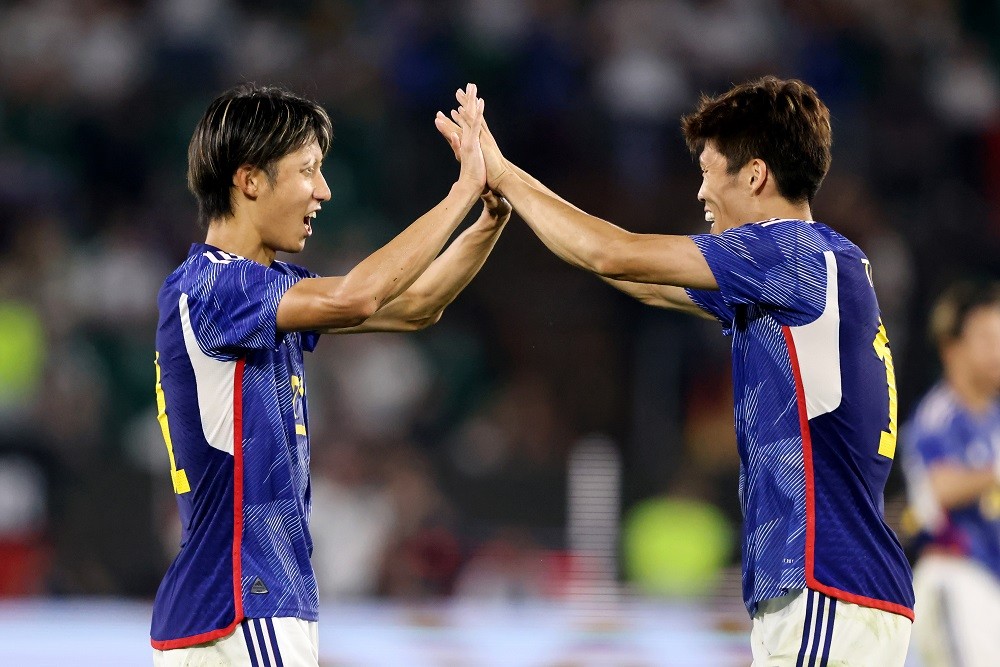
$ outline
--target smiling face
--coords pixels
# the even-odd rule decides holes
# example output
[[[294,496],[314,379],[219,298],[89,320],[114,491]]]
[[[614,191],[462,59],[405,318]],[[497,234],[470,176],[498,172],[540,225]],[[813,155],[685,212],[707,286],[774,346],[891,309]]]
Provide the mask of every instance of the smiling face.
[[[707,141],[699,157],[703,180],[697,197],[705,206],[705,220],[711,224],[711,233],[720,233],[754,220],[751,214],[752,206],[752,161],[735,174],[728,173],[728,160],[716,148],[712,141]]]
[[[281,251],[295,253],[303,250],[307,239],[312,233],[312,223],[323,202],[328,201],[331,196],[329,187],[321,172],[323,154],[317,141],[313,141],[279,159],[274,166],[275,177],[272,182],[263,171],[259,172],[259,188],[254,207],[254,225],[263,247],[272,251]]]

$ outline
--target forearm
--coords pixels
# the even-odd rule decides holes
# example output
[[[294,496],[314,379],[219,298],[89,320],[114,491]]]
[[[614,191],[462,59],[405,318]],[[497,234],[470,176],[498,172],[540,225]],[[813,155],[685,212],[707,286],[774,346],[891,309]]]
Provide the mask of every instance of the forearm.
[[[547,188],[534,186],[516,171],[512,169],[497,185],[497,189],[507,198],[518,213],[548,249],[567,263],[600,275],[606,248],[628,232],[608,222],[587,214],[551,193]]]
[[[997,476],[991,468],[981,469],[971,468],[955,465],[939,465],[933,467],[929,472],[930,486],[939,504],[946,510],[963,507],[977,502],[982,495],[992,490],[997,484]]]
[[[407,292],[413,294],[416,312],[419,317],[426,317],[442,310],[453,301],[477,274],[492,251],[510,216],[498,219],[491,215],[485,208],[477,221],[455,239],[448,247],[413,284]]]
[[[581,209],[557,194],[527,172],[509,160],[505,160],[506,167],[510,170],[524,181],[534,188],[560,201],[578,211],[583,212]]]
[[[448,195],[438,204],[419,218],[388,243],[360,263],[344,277],[344,284],[341,289],[367,294],[374,302],[373,307],[376,311],[405,291],[416,281],[440,252],[444,245],[467,214],[480,194],[478,187],[459,181],[453,185]]]
[[[438,321],[443,311],[471,281],[482,267],[495,245],[509,218],[509,214],[497,218],[485,208],[480,218],[454,240],[448,247],[406,291],[380,309],[362,324],[354,327],[327,330],[323,333],[360,333],[376,331],[412,331],[422,329]]]
[[[713,316],[700,308],[694,302],[688,295],[684,288],[674,286],[632,282],[619,280],[602,276],[598,276],[603,282],[649,306],[683,312],[706,319],[715,320]]]

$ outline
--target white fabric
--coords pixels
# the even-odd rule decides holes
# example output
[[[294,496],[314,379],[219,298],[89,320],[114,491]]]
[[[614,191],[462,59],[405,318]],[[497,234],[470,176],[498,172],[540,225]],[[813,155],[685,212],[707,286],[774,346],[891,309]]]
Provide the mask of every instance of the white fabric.
[[[295,618],[272,618],[273,635],[267,625],[267,619],[245,619],[230,635],[211,642],[187,648],[173,649],[165,651],[153,650],[153,667],[247,667],[278,664],[276,652],[280,652],[281,663],[287,667],[319,667],[318,623]],[[255,660],[251,660],[250,651],[254,652]]]
[[[831,598],[814,591],[796,590],[784,596],[761,602],[754,617],[751,638],[753,660],[752,667],[821,667],[902,667],[905,662],[912,624],[908,618],[892,613],[837,600],[831,616]],[[806,625],[807,600],[811,592],[813,600],[810,622]],[[832,635],[827,643],[827,629],[832,618],[833,626]],[[819,609],[819,599],[824,597],[822,614]],[[822,661],[825,652],[829,660]],[[800,653],[805,655],[799,663]]]
[[[916,600],[916,620],[913,630],[913,644],[924,667],[996,667],[1000,662],[1000,583],[989,571],[970,559],[929,553],[920,559],[914,569],[914,588]]]

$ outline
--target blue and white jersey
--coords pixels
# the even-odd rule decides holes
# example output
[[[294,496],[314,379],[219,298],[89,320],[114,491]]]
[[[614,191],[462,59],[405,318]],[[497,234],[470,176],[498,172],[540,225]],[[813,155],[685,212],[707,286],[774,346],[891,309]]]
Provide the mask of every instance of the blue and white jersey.
[[[793,589],[809,588],[836,598],[913,618],[912,576],[901,546],[884,519],[884,489],[896,448],[896,391],[892,359],[871,280],[869,262],[857,246],[825,225],[798,220],[775,220],[742,226],[717,235],[693,235],[719,286],[719,291],[687,290],[694,303],[721,321],[731,339],[736,433],[741,463],[739,491],[744,518],[742,545],[744,602],[752,615],[760,601],[778,597]]]
[[[976,560],[1000,578],[1000,488],[996,488],[967,505],[944,511],[936,502],[926,482],[929,468],[944,463],[977,469],[990,469],[1000,457],[1000,404],[995,403],[983,414],[974,414],[963,405],[950,387],[942,382],[933,387],[921,401],[902,431],[904,446],[904,468],[911,505],[929,539],[928,547]]]
[[[276,311],[283,294],[301,278],[313,275],[303,268],[277,261],[268,267],[204,244],[195,244],[184,262],[165,281],[158,296],[159,320],[156,338],[156,393],[159,421],[169,455],[170,471],[182,526],[181,548],[161,583],[154,603],[150,641],[155,648],[165,650],[206,642],[230,634],[244,618],[289,617],[317,621],[317,587],[310,560],[312,545],[308,527],[310,507],[308,418],[302,352],[315,348],[317,334],[283,333],[276,330]]]

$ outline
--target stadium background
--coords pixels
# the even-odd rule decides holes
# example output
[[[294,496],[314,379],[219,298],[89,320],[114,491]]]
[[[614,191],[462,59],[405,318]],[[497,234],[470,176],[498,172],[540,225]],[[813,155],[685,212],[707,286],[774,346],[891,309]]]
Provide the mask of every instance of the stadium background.
[[[142,664],[147,658],[148,603],[178,541],[166,457],[155,418],[152,363],[156,289],[200,233],[184,179],[187,140],[209,99],[240,80],[282,84],[323,102],[334,121],[335,140],[324,169],[333,193],[299,262],[321,273],[342,272],[444,196],[458,169],[432,124],[435,110],[451,108],[455,88],[474,80],[487,102],[487,116],[506,154],[583,209],[638,232],[704,232],[697,173],[679,135],[678,118],[704,93],[765,73],[800,77],[815,86],[834,113],[833,168],[814,206],[815,216],[850,236],[869,256],[894,353],[903,418],[938,370],[924,333],[927,304],[944,285],[959,277],[998,277],[1000,212],[1000,4],[983,0],[605,0],[348,1],[344,0],[5,0],[0,3],[0,600],[0,663],[64,664]],[[739,603],[736,480],[727,343],[715,326],[642,306],[551,256],[515,217],[484,270],[435,327],[419,334],[328,338],[308,362],[315,496],[316,565],[324,604],[322,650],[326,665],[425,664],[745,664],[747,621]],[[897,473],[890,482],[890,513],[898,515],[901,483]]]

